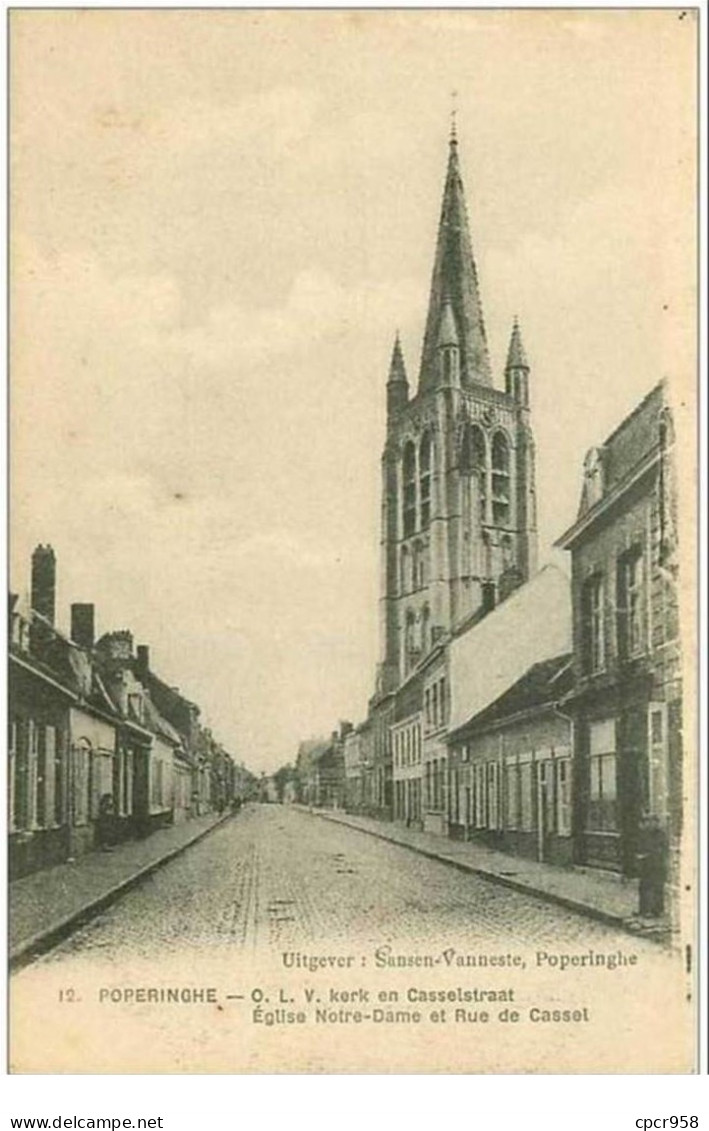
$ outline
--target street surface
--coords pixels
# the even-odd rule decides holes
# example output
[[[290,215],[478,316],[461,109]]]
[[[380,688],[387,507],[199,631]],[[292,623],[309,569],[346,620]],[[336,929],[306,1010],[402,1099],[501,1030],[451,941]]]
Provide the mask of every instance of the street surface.
[[[238,949],[251,951],[265,945],[281,951],[330,944],[404,942],[423,944],[464,939],[469,948],[503,946],[507,949],[577,947],[628,948],[630,936],[581,916],[419,855],[412,851],[287,806],[254,804],[158,871],[44,958],[43,963],[54,963],[71,956],[116,961],[139,959],[159,960],[195,951],[203,961],[208,951],[216,958]],[[656,953],[652,944],[632,939],[633,951]]]

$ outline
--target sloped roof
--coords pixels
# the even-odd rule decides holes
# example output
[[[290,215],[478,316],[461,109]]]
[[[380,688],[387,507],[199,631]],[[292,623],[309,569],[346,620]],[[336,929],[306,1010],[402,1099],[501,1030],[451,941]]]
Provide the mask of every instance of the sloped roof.
[[[573,680],[571,651],[533,665],[507,690],[478,714],[474,715],[455,732],[449,735],[449,739],[459,739],[470,733],[482,731],[494,724],[535,707],[559,701],[564,694],[571,689]]]
[[[571,599],[569,578],[558,566],[549,563],[527,583],[517,589],[500,605],[467,631],[455,637],[450,646],[451,731],[457,729],[491,704],[518,681],[533,665],[570,651],[572,646]]]

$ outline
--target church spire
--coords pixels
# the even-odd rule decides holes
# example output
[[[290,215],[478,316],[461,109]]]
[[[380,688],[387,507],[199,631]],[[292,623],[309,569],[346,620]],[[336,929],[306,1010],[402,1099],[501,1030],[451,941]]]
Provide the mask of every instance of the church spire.
[[[506,392],[524,406],[529,406],[529,375],[530,369],[523,343],[518,320],[515,316],[510,340],[505,368],[505,378]]]
[[[449,140],[449,159],[443,197],[422,355],[419,388],[423,390],[435,387],[438,381],[437,350],[441,322],[447,301],[452,308],[459,339],[461,384],[468,388],[474,383],[491,384],[490,365],[475,262],[473,257],[463,185],[459,168],[457,132],[454,119]]]
[[[387,383],[387,400],[388,412],[391,416],[407,403],[409,395],[409,388],[404,359],[399,333],[397,330],[394,344]]]
[[[513,369],[529,369],[529,365],[522,341],[521,333],[517,316],[515,316],[508,351],[506,366],[506,371]]]

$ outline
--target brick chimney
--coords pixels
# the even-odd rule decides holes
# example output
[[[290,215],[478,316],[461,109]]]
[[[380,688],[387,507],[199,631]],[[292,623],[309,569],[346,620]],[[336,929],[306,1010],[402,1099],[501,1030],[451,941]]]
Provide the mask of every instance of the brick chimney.
[[[136,670],[138,674],[146,674],[150,668],[150,661],[149,646],[142,644],[137,646],[136,651]]]
[[[31,562],[31,607],[53,626],[55,622],[56,588],[56,557],[50,544],[46,546],[39,544],[33,552]]]
[[[87,649],[92,649],[95,642],[95,610],[93,604],[81,603],[72,603],[70,608],[71,620],[71,629],[70,633],[72,641],[81,647]]]

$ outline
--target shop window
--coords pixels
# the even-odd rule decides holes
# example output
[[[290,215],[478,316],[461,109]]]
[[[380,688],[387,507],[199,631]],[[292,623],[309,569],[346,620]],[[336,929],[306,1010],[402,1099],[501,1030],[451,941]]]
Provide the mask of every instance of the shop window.
[[[555,760],[556,776],[556,824],[558,835],[563,836],[571,836],[572,804],[572,766],[570,758],[559,758]]]
[[[588,826],[590,831],[613,832],[617,830],[617,795],[615,719],[610,719],[591,723],[590,730],[589,787]]]

